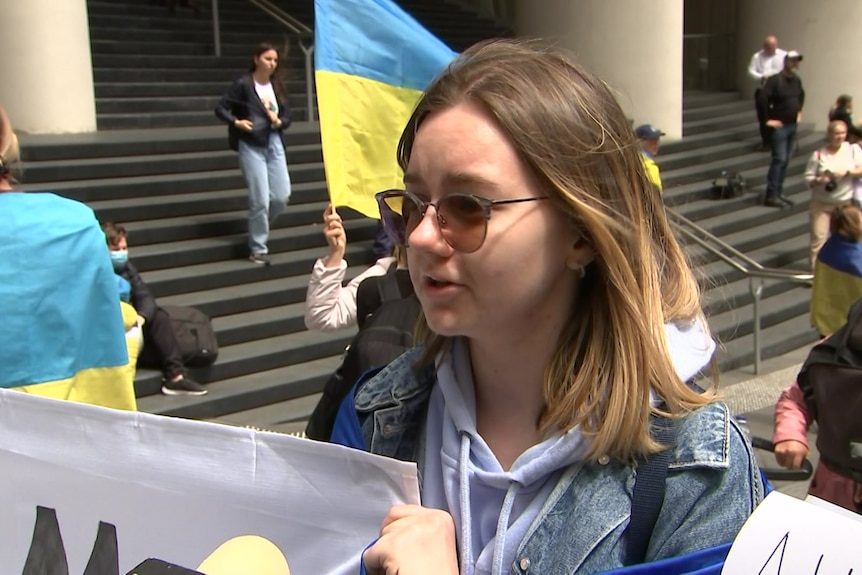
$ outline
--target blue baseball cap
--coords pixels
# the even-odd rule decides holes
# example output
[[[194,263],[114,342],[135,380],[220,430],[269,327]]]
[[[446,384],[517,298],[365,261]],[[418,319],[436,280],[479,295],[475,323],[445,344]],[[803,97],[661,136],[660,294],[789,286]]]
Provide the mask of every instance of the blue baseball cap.
[[[666,135],[663,131],[659,130],[658,128],[651,124],[646,124],[638,126],[635,130],[635,134],[638,139],[643,139],[647,140],[656,139]]]

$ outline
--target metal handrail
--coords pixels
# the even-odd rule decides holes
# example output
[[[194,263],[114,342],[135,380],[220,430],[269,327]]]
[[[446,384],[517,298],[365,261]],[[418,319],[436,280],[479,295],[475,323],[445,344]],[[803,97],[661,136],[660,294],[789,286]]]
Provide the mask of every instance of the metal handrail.
[[[668,208],[667,213],[672,226],[678,233],[729,265],[749,279],[749,290],[753,297],[754,316],[753,320],[754,354],[754,368],[755,374],[759,374],[761,365],[761,344],[760,335],[761,321],[760,304],[763,288],[763,280],[770,279],[800,283],[810,283],[813,279],[813,274],[808,272],[766,267],[762,265],[697,224],[672,210]]]
[[[247,0],[298,37],[298,43],[305,57],[306,95],[308,120],[313,122],[315,115],[313,84],[313,70],[314,36],[313,29],[268,0]],[[218,0],[212,0],[214,50],[216,57],[221,57],[221,43],[219,11]]]
[[[268,0],[247,0],[262,10],[297,35],[308,35],[313,34],[313,30],[303,23]]]

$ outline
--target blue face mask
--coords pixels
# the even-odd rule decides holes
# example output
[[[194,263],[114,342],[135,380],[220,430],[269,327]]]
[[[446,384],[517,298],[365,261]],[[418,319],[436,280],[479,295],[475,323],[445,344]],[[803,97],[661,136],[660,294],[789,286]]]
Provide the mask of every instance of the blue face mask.
[[[110,250],[110,256],[113,266],[115,270],[119,270],[123,269],[126,265],[128,261],[128,250]]]

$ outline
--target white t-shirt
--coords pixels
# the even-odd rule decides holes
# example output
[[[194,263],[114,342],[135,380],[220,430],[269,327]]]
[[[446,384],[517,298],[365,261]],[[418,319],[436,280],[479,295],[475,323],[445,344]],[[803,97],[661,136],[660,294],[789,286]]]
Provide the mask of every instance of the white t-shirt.
[[[806,181],[810,184],[816,177],[824,175],[827,170],[836,173],[844,173],[862,167],[862,150],[858,145],[844,142],[838,152],[832,153],[825,147],[814,152],[809,159],[805,174]],[[855,182],[852,176],[846,175],[836,180],[837,185],[836,189],[830,193],[825,190],[825,184],[817,184],[812,189],[812,199],[829,204],[839,204],[853,199],[854,195]]]
[[[757,81],[759,86],[762,82],[762,79],[779,73],[783,69],[786,52],[778,47],[773,55],[767,54],[763,49],[753,54],[748,69],[748,74],[752,79]]]
[[[273,87],[271,83],[261,84],[255,81],[255,90],[263,105],[277,114],[278,112],[278,104]]]

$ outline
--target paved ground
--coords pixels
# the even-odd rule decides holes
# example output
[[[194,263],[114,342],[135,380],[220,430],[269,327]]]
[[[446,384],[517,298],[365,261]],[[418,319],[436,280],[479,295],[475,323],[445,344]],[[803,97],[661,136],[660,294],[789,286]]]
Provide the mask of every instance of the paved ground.
[[[754,436],[771,440],[773,429],[773,417],[775,404],[782,390],[793,382],[810,348],[806,347],[788,354],[763,363],[760,376],[754,375],[752,367],[721,374],[719,389],[725,401],[735,415],[744,415]],[[804,499],[807,492],[808,481],[772,481],[775,488],[787,494]],[[758,460],[762,468],[779,468],[771,453],[757,449]],[[816,433],[809,431],[809,444],[812,451],[808,458],[814,466],[817,462],[817,452],[814,444]]]

